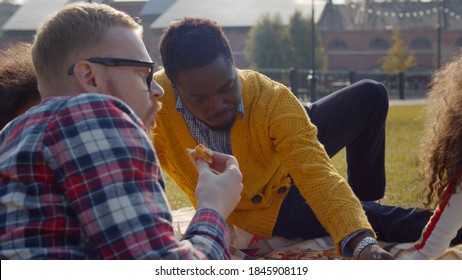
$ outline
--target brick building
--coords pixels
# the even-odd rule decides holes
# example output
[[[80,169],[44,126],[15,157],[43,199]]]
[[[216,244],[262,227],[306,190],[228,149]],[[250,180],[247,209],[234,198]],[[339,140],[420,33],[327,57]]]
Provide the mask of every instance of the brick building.
[[[385,56],[392,43],[391,36],[393,29],[399,27],[406,47],[414,53],[416,58],[416,66],[411,70],[427,72],[434,70],[438,64],[438,53],[441,54],[441,64],[448,60],[462,45],[462,6],[459,0],[443,0],[428,2],[410,2],[398,3],[380,2],[376,3],[372,0],[360,0],[340,5],[334,5],[331,0],[315,0],[315,17],[318,23],[317,27],[321,34],[328,59],[328,70],[380,72],[379,58]],[[237,66],[243,68],[249,65],[244,56],[244,47],[248,32],[264,13],[280,15],[283,22],[288,24],[288,20],[297,8],[305,15],[311,15],[311,0],[146,0],[94,0],[94,2],[103,2],[125,11],[135,17],[140,16],[143,27],[143,39],[153,60],[160,62],[157,50],[159,39],[163,30],[172,21],[180,19],[186,16],[211,18],[220,24],[229,38]],[[47,15],[66,4],[69,0],[29,0],[22,7],[0,4],[0,48],[5,47],[8,42],[19,41],[32,41],[36,28]],[[437,29],[438,16],[441,20],[441,36],[439,41]]]
[[[461,1],[447,0],[429,2],[408,2],[392,3],[386,2],[376,3],[370,0],[363,0],[357,4],[334,5],[329,1],[326,5],[318,22],[318,26],[328,58],[330,70],[347,70],[380,72],[379,59],[387,54],[387,50],[392,46],[391,36],[394,29],[398,28],[401,33],[401,38],[409,51],[414,53],[416,65],[409,71],[420,72],[432,72],[438,65],[438,49],[440,49],[441,59],[439,63],[443,64],[455,54],[462,46],[462,8]],[[441,40],[438,42],[438,17],[441,21]]]

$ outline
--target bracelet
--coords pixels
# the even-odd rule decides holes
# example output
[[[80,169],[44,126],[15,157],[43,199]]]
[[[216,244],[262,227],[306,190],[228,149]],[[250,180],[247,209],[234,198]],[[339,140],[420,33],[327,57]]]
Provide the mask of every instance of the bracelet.
[[[353,253],[353,259],[358,259],[359,257],[359,255],[367,246],[375,244],[379,244],[378,243],[373,237],[366,237],[360,241],[357,245]]]

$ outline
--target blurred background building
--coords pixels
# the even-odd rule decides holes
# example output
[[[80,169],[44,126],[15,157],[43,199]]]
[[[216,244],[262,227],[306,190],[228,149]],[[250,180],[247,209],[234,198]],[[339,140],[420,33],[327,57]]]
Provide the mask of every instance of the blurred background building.
[[[256,24],[263,14],[279,14],[283,24],[288,24],[290,16],[297,10],[310,17],[313,10],[317,30],[320,34],[328,63],[326,71],[348,73],[348,78],[342,78],[351,82],[352,76],[363,73],[384,73],[379,62],[387,53],[393,44],[392,36],[395,29],[399,30],[407,53],[414,55],[414,65],[407,71],[411,73],[423,73],[428,76],[436,69],[454,56],[462,47],[462,0],[274,0],[93,0],[93,2],[105,3],[140,19],[143,29],[143,39],[153,60],[160,64],[157,48],[162,31],[173,21],[187,17],[205,17],[217,21],[223,28],[230,41],[237,67],[247,68],[250,64],[243,53],[250,29]],[[15,41],[25,41],[32,42],[36,29],[47,16],[71,1],[67,0],[2,0],[0,4],[0,49]],[[303,76],[309,69],[301,69]]]

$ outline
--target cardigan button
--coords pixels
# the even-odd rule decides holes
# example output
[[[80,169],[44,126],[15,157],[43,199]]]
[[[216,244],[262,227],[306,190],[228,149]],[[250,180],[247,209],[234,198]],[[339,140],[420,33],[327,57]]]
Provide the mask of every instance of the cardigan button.
[[[262,200],[262,196],[259,194],[256,195],[251,198],[251,201],[255,204],[259,204]]]
[[[286,192],[288,188],[286,187],[288,186],[283,186],[279,188],[278,187],[277,193],[282,194]]]

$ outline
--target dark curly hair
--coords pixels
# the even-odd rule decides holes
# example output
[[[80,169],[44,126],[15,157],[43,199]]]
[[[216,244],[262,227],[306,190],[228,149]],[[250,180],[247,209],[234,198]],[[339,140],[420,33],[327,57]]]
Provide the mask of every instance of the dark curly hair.
[[[456,184],[462,180],[457,176],[462,168],[462,77],[461,73],[462,69],[462,53],[459,56],[439,70],[433,75],[431,83],[431,88],[428,94],[427,119],[426,130],[422,143],[421,150],[421,159],[423,164],[421,174],[426,187],[427,198],[425,205],[435,205],[440,201],[445,190],[450,183]]]
[[[37,79],[32,61],[31,50],[31,45],[27,43],[17,43],[8,47],[6,50],[0,51],[0,111],[0,130],[11,120],[22,113],[30,107],[40,102],[41,98],[37,85]]]
[[[169,27],[165,29],[161,37],[159,45],[159,51],[161,56],[161,60],[167,76],[173,84],[177,84],[177,72],[184,70],[188,70],[202,67],[210,63],[222,54],[230,63],[234,65],[231,49],[228,41],[221,27],[215,22],[211,20],[203,18],[184,18],[183,20],[172,23]]]

